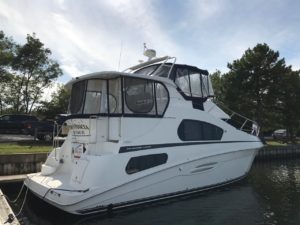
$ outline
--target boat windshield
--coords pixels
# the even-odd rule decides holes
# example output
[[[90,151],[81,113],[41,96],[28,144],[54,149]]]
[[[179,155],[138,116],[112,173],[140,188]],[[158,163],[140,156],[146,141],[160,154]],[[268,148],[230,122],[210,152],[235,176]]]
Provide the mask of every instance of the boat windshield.
[[[185,96],[199,98],[205,98],[214,96],[214,94],[212,86],[211,81],[208,75],[203,75],[200,71],[186,68],[177,68],[176,70],[175,77],[174,79],[175,83]]]
[[[175,83],[182,93],[187,97],[198,98],[202,98],[213,97],[214,94],[210,78],[207,71],[201,70],[195,67],[184,65],[177,65],[173,66],[173,64],[168,63],[156,64],[145,67],[138,70],[133,73],[138,74],[153,76],[167,77],[175,82]]]
[[[70,114],[84,114],[89,115],[93,114],[112,115],[128,115],[132,116],[136,115],[141,116],[163,116],[166,110],[169,100],[169,95],[165,85],[159,82],[151,80],[131,77],[118,77],[120,78],[108,79],[95,79],[83,80],[75,83],[72,87],[71,97],[69,109]]]
[[[168,64],[155,64],[141,69],[134,72],[135,74],[148,75],[153,76],[168,77],[169,73],[170,75],[170,70],[172,69],[172,65]]]

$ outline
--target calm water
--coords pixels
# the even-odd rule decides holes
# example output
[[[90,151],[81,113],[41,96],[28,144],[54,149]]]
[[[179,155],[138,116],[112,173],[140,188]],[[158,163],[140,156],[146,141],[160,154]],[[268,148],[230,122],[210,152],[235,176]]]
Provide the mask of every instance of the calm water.
[[[188,197],[132,209],[107,215],[99,215],[91,217],[80,217],[67,214],[60,211],[42,202],[33,196],[29,194],[21,219],[22,224],[50,225],[55,224],[74,224],[89,225],[104,224],[117,225],[121,224],[127,225],[131,224],[142,225],[158,225],[162,224],[173,225],[197,225],[201,224],[210,225],[248,225],[257,224],[300,225],[300,159],[296,160],[278,161],[259,163],[254,164],[248,177],[241,182],[215,190],[206,192]],[[13,197],[15,193],[19,190],[20,184],[2,186],[3,191]],[[16,212],[19,206],[17,205],[15,209]]]

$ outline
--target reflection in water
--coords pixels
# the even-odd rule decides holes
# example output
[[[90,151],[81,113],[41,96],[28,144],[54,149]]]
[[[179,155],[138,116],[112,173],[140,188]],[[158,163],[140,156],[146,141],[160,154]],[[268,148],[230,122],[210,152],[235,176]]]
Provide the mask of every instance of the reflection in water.
[[[256,193],[263,198],[266,205],[266,210],[265,214],[266,218],[272,218],[273,224],[282,224],[286,225],[291,224],[300,224],[300,160],[279,161],[276,161],[271,163],[259,164],[255,164],[252,169],[250,175],[248,179],[249,184],[251,185]]]
[[[277,161],[269,163],[255,163],[247,179],[235,184],[218,189],[179,199],[157,203],[151,205],[135,207],[124,211],[115,212],[111,215],[98,215],[87,217],[83,217],[67,214],[59,210],[44,203],[30,194],[21,219],[22,224],[50,225],[55,224],[73,224],[84,225],[109,224],[113,225],[124,224],[154,225],[161,224],[172,224],[197,225],[201,224],[210,225],[253,225],[261,224],[296,225],[300,225],[300,160],[291,160],[282,162]],[[16,193],[17,187],[13,185],[16,190],[12,190],[11,184],[2,187],[5,193],[11,190]]]

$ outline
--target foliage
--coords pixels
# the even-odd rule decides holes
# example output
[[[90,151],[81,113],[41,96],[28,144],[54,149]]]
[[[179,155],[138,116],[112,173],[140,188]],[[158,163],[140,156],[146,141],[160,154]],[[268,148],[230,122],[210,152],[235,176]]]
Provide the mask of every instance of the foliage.
[[[37,113],[42,116],[46,118],[53,118],[58,114],[63,114],[67,113],[69,100],[70,96],[70,92],[63,87],[65,86],[59,86],[56,92],[52,94],[51,102],[50,100],[49,102],[45,101],[41,102],[41,106],[37,109]]]
[[[289,67],[287,73],[281,76],[280,82],[283,86],[277,90],[279,90],[278,103],[278,107],[281,113],[281,116],[279,120],[281,124],[283,124],[287,131],[288,138],[295,143],[295,138],[296,134],[300,131],[300,80],[300,71],[293,71]]]
[[[217,70],[217,71],[211,74],[210,77],[213,85],[214,93],[214,94],[216,98],[219,102],[223,102],[223,98],[221,97],[223,97],[222,93],[224,92],[223,87],[223,83],[221,71]]]
[[[0,96],[0,112],[2,115],[3,109],[7,107],[7,102],[6,98],[9,91],[7,86],[7,82],[11,82],[13,76],[8,69],[14,57],[15,53],[15,48],[16,44],[10,38],[6,37],[2,31],[0,31],[0,91],[1,89]]]
[[[1,30],[0,36],[1,44],[0,54],[1,58],[0,59],[2,67],[2,76],[6,78],[5,82],[2,82],[2,88],[4,84],[6,88],[3,88],[2,98],[6,100],[1,102],[5,103],[6,108],[11,107],[10,111],[14,113],[31,113],[32,110],[39,102],[46,87],[50,87],[54,80],[59,77],[62,73],[57,62],[56,62],[50,58],[51,54],[50,49],[44,47],[44,44],[34,35],[27,35],[26,42],[24,45],[17,45],[10,39],[4,36],[4,34]]]
[[[44,48],[44,44],[40,42],[40,40],[35,37],[35,34],[31,35],[27,35],[27,43],[17,49],[17,55],[13,62],[13,69],[19,72],[20,80],[19,78],[16,100],[16,111],[18,112],[21,106],[23,106],[25,113],[30,113],[34,105],[40,98],[42,93],[45,88],[50,86],[53,80],[62,74],[62,72],[57,63],[49,58],[51,52],[49,48]]]
[[[281,128],[287,128],[291,139],[299,128],[300,108],[300,80],[300,75],[299,71],[292,71],[291,66],[286,66],[284,58],[279,58],[279,53],[269,48],[268,44],[258,44],[252,49],[246,50],[242,57],[228,64],[229,72],[221,75],[219,71],[212,74],[212,81],[216,89],[215,93],[217,99],[224,103],[227,107],[245,116],[258,122],[261,127],[263,132],[272,131]]]
[[[1,32],[0,30],[0,80],[1,82],[5,82],[10,73],[7,71],[6,70],[9,65],[10,65],[14,57],[16,45],[11,38],[6,37],[2,30]]]

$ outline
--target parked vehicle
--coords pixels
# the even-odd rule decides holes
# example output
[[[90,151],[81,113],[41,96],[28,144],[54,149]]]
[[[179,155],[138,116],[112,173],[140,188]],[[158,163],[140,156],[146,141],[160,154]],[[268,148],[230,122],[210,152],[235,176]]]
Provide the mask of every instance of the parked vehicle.
[[[8,115],[4,115],[0,116],[0,133],[10,133],[19,134],[24,133],[24,121],[27,121],[34,122],[38,121],[38,118],[34,116],[30,115],[14,114],[6,114]]]
[[[286,139],[287,137],[287,130],[285,129],[277,129],[279,130],[275,130],[272,135],[274,139],[281,140]]]
[[[54,122],[52,121],[47,120],[43,120],[41,121],[26,121],[22,124],[24,124],[24,133],[27,134],[31,135],[39,139],[40,140],[51,141],[53,138],[53,132]]]
[[[66,115],[62,114],[56,116],[54,121],[52,120],[32,121],[25,121],[24,124],[24,133],[34,136],[40,140],[49,141],[53,140],[53,134],[55,137],[59,132],[59,128],[58,130],[56,126],[55,128],[55,122],[57,126],[58,124],[58,128],[63,124],[67,117]]]

